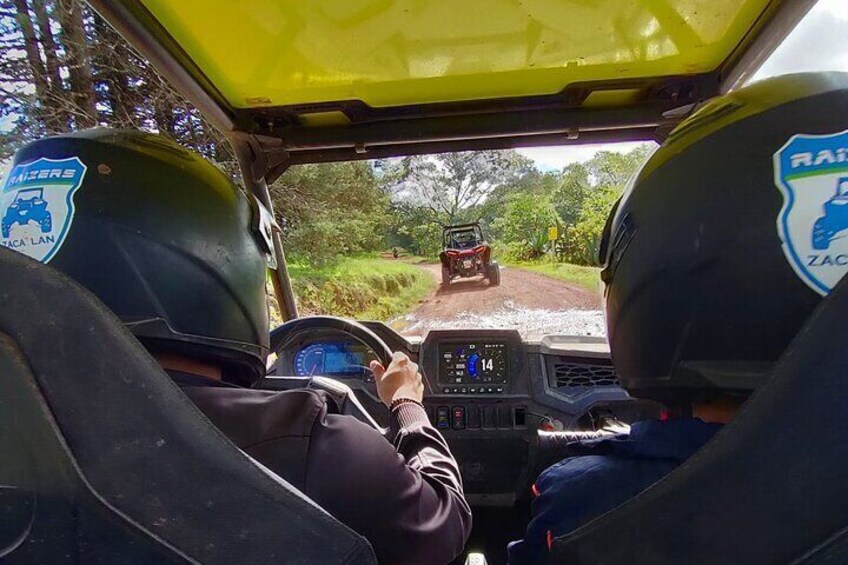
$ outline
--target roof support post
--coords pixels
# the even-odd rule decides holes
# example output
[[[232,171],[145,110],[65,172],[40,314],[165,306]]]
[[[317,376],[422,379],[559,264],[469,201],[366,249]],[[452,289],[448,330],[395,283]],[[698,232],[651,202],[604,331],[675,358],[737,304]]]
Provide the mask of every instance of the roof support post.
[[[229,138],[237,155],[245,185],[270,213],[274,215],[273,206],[268,186],[265,180],[265,174],[269,167],[268,157],[269,153],[265,151],[257,151],[253,146],[257,140],[247,136],[235,134]],[[279,228],[276,223],[271,233],[272,249],[277,268],[272,270],[272,284],[283,321],[288,321],[298,317],[297,307],[287,267],[286,259]],[[283,151],[279,160],[273,165],[276,170],[286,170],[287,154]]]
[[[725,72],[721,82],[721,95],[744,85],[759,69],[768,58],[795,28],[817,2],[817,0],[784,0],[771,20],[761,31],[738,60]]]

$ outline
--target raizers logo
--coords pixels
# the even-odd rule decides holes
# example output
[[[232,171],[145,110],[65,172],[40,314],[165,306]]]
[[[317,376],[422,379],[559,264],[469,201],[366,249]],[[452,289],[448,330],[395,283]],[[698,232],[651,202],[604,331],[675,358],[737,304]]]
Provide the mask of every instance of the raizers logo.
[[[827,294],[848,270],[848,131],[827,135],[794,135],[774,156],[775,184],[784,196],[784,202],[777,219],[777,227],[785,255],[793,269],[806,284],[822,295]]]
[[[70,229],[74,214],[73,195],[80,188],[87,168],[77,157],[59,160],[54,160],[42,158],[32,162],[14,167],[6,179],[0,198],[0,245],[19,251],[37,260],[47,263],[61,247]]]

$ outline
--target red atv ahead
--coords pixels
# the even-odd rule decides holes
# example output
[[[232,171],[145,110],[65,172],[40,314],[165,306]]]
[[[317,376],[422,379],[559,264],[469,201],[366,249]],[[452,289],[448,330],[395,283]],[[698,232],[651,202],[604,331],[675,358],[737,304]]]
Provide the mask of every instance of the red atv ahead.
[[[463,278],[482,275],[488,285],[495,286],[500,285],[500,272],[498,263],[491,260],[491,247],[483,240],[482,231],[479,224],[474,223],[443,226],[443,250],[439,257],[442,265],[442,284],[448,287],[454,278]]]

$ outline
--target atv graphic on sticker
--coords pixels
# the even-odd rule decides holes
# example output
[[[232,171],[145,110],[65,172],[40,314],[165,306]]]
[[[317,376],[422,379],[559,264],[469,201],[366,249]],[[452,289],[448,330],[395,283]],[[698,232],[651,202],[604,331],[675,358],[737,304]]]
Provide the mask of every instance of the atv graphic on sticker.
[[[830,246],[830,242],[841,232],[848,228],[848,177],[841,177],[837,183],[836,194],[824,204],[824,215],[817,219],[813,227],[812,240],[813,248],[817,250],[827,250]]]
[[[25,225],[32,221],[39,225],[43,233],[49,233],[52,229],[52,215],[47,209],[47,203],[43,198],[43,188],[35,188],[31,189],[24,189],[17,192],[12,203],[8,208],[0,223],[0,232],[3,238],[9,238],[14,224]]]
[[[54,160],[42,158],[26,164],[16,166],[9,174],[4,184],[0,198],[0,245],[16,250],[47,264],[61,247],[70,229],[74,214],[73,195],[80,188],[87,168],[77,157],[59,160]]]
[[[827,135],[794,135],[774,156],[775,183],[785,199],[777,218],[777,228],[785,254],[794,271],[810,288],[823,295],[827,294],[848,270],[848,131]]]

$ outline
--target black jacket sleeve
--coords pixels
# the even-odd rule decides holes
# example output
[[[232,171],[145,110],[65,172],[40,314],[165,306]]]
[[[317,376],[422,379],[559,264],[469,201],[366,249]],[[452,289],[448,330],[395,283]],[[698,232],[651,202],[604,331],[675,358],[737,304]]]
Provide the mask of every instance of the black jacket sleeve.
[[[349,416],[325,413],[316,420],[311,435],[307,459],[305,493],[328,511],[370,541],[381,564],[399,563],[436,565],[449,562],[461,553],[471,530],[471,514],[463,494],[459,468],[444,439],[430,423],[423,409],[415,404],[404,404],[392,411],[389,441],[368,426]]]

